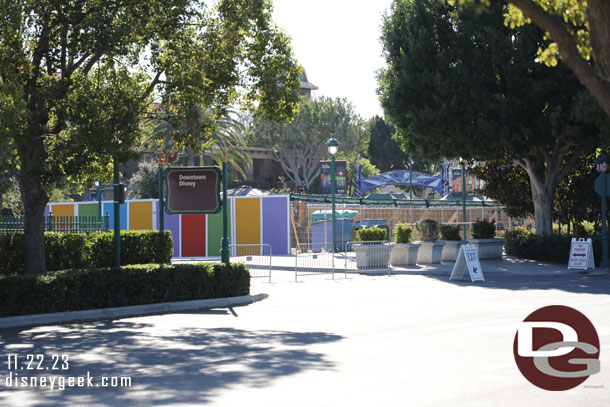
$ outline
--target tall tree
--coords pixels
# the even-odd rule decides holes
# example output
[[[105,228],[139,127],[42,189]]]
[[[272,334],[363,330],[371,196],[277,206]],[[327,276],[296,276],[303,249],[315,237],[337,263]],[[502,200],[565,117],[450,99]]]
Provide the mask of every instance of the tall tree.
[[[388,66],[380,75],[380,94],[386,114],[396,126],[405,149],[416,148],[425,155],[452,158],[460,156],[479,160],[498,159],[512,159],[527,172],[530,182],[537,234],[552,233],[552,207],[557,186],[576,162],[582,150],[592,147],[602,139],[600,124],[604,119],[603,113],[568,70],[560,67],[550,69],[533,61],[538,49],[545,46],[542,32],[535,26],[524,26],[514,30],[502,25],[507,8],[501,3],[495,4],[487,11],[477,15],[472,9],[457,9],[440,0],[394,1],[391,14],[385,17],[382,40]]]
[[[574,73],[608,115],[610,115],[610,3],[606,0],[502,0],[510,6],[505,23],[513,27],[522,25],[531,21],[544,30],[554,42],[545,47],[541,47],[538,53],[540,60],[551,66],[556,65],[558,60],[563,61]],[[492,0],[449,0],[450,3],[490,5]]]
[[[320,172],[320,161],[328,158],[326,142],[334,133],[340,144],[340,154],[345,157],[365,151],[368,140],[363,121],[355,112],[352,104],[343,99],[334,99],[322,97],[314,100],[301,99],[298,113],[290,123],[283,124],[267,120],[255,120],[252,125],[249,144],[269,148],[273,151],[274,157],[281,165],[286,175],[294,184],[296,188],[302,187],[308,190],[313,181],[319,178]]]
[[[271,22],[271,0],[220,0],[211,5],[202,0],[117,0],[113,1],[85,0],[74,1],[56,0],[0,0],[0,102],[9,101],[19,125],[9,124],[11,131],[1,133],[0,138],[11,141],[19,156],[21,193],[25,209],[25,272],[38,273],[45,271],[43,215],[49,189],[58,182],[67,178],[77,181],[88,180],[108,171],[111,158],[125,159],[139,133],[139,121],[152,102],[181,107],[174,116],[176,128],[194,118],[200,106],[213,112],[212,119],[223,118],[228,108],[238,103],[255,109],[258,115],[285,120],[292,116],[297,103],[300,69],[293,58],[288,38]],[[174,139],[189,148],[196,144],[192,134],[177,132]],[[206,122],[208,135],[213,134],[215,121]]]
[[[368,154],[371,161],[377,168],[383,172],[408,168],[408,155],[403,152],[398,144],[393,138],[395,131],[393,126],[385,121],[381,116],[375,116],[368,121],[367,126],[370,133],[370,139],[368,147]]]

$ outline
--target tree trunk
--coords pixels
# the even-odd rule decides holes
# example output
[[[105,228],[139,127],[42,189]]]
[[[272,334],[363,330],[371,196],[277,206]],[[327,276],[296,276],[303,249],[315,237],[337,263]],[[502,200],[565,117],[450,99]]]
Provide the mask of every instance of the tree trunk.
[[[552,212],[555,189],[551,192],[544,190],[538,190],[534,185],[534,183],[530,182],[532,191],[532,196],[534,207],[534,222],[537,235],[552,235]]]
[[[48,197],[44,189],[39,175],[42,169],[44,153],[44,146],[41,139],[30,141],[18,146],[22,166],[19,179],[21,190],[21,195],[24,206],[25,226],[24,230],[25,234],[25,258],[24,269],[26,274],[40,274],[46,272],[45,246],[44,235],[44,211],[45,207],[48,202]]]

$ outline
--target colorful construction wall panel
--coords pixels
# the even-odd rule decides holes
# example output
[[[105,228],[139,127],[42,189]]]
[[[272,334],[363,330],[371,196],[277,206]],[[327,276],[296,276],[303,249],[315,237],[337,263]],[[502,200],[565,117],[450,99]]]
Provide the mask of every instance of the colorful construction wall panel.
[[[229,198],[228,232],[231,244],[271,244],[273,255],[285,255],[289,253],[289,212],[290,204],[288,196],[278,196],[250,197],[237,197]],[[220,257],[220,253],[223,228],[222,213],[206,215],[164,215],[164,228],[172,233],[174,244],[174,258]],[[132,200],[120,205],[120,222],[121,230],[159,230],[159,200]],[[50,203],[45,209],[45,215],[62,216],[97,216],[98,206],[97,202],[74,202],[72,203]],[[102,213],[110,216],[109,228],[113,230],[114,203],[106,200],[102,205]]]

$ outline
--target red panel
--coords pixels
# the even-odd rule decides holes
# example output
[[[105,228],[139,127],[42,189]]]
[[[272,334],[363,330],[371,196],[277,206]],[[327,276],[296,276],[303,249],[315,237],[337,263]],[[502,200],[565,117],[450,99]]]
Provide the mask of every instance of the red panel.
[[[205,256],[206,243],[205,239],[206,235],[206,214],[188,215],[184,215],[183,213],[181,227],[182,248],[181,257],[201,257]]]

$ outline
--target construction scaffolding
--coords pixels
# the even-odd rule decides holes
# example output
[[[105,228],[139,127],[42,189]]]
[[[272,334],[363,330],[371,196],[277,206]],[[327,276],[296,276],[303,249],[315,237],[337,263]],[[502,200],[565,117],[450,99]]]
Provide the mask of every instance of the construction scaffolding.
[[[466,222],[464,222],[463,201],[429,200],[376,200],[345,198],[337,198],[335,207],[336,221],[336,240],[339,250],[344,250],[341,246],[348,242],[356,240],[353,231],[355,226],[368,227],[376,225],[384,225],[390,232],[389,239],[393,240],[394,226],[399,223],[413,225],[414,240],[420,240],[415,227],[416,222],[425,219],[432,219],[441,224],[460,225],[461,235],[466,227],[467,237],[471,237],[471,226],[473,222],[484,219],[495,222],[498,236],[506,229],[527,224],[527,220],[510,218],[505,212],[503,206],[490,201],[466,201]],[[311,244],[315,250],[316,244],[324,248],[332,239],[332,205],[328,196],[291,195],[291,248],[296,248],[300,245]]]

